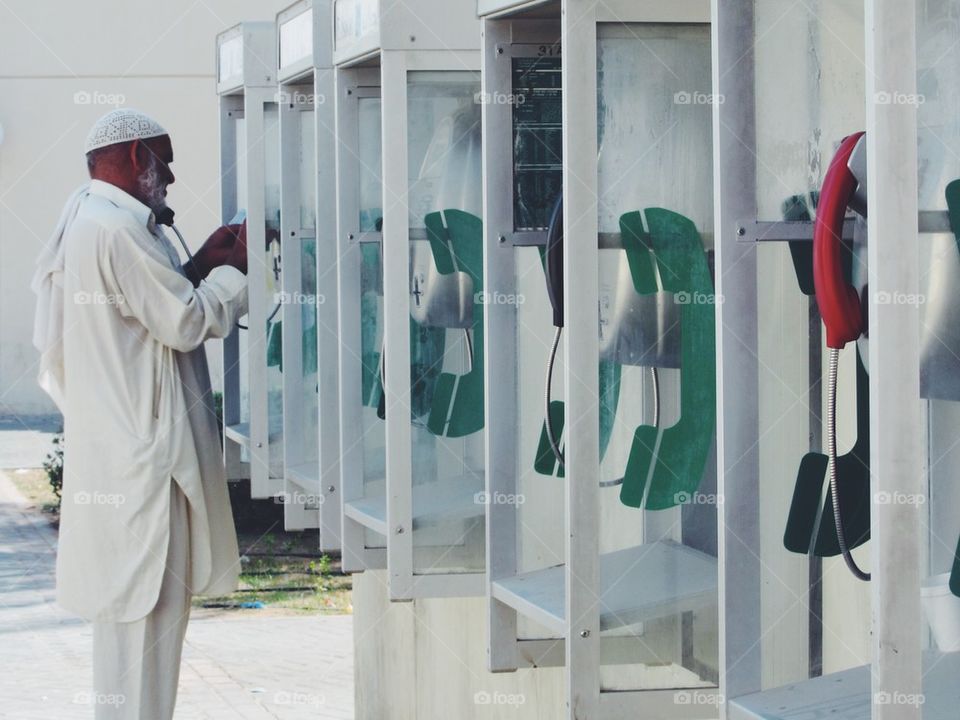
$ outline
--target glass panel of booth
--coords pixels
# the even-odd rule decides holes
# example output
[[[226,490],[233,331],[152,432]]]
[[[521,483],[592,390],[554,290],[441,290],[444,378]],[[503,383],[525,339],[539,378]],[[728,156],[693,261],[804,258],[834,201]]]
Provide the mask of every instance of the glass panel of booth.
[[[300,234],[316,233],[316,206],[317,168],[315,114],[313,110],[305,110],[300,113],[299,129],[300,141],[299,145],[300,197],[300,228],[305,232]]]
[[[481,102],[487,104],[486,157],[488,243],[499,236],[497,255],[489,250],[484,311],[491,330],[488,374],[492,407],[500,408],[488,427],[490,452],[490,491],[482,498],[487,505],[491,544],[488,550],[492,595],[520,612],[506,630],[506,642],[546,639],[552,648],[552,639],[562,636],[554,610],[563,597],[564,528],[563,473],[544,445],[544,381],[554,331],[544,272],[542,241],[554,202],[562,189],[561,77],[559,27],[549,27],[531,36],[521,32],[516,42],[501,44],[510,34],[498,30],[495,50],[497,62],[490,68]],[[559,573],[560,585],[527,594],[530,578],[540,571]],[[564,368],[562,352],[554,360],[554,375],[559,377]],[[557,383],[552,399],[564,400],[562,383]],[[493,659],[493,664],[508,668],[517,661]],[[545,614],[538,610],[543,603],[552,605]]]
[[[716,535],[718,502],[714,454],[716,393],[714,296],[711,265],[713,234],[712,127],[710,103],[711,33],[707,25],[598,24],[597,65],[599,332],[600,507],[601,631],[616,638],[617,653],[605,656],[600,675],[602,691],[710,687],[719,682]],[[563,441],[563,407],[559,403],[552,446]]]
[[[379,0],[336,0],[334,8],[335,42],[337,49],[356,41],[368,33],[376,32],[379,28],[380,18],[380,9]]]
[[[562,564],[565,558],[563,525],[556,521],[562,510],[562,468],[545,442],[545,374],[554,335],[551,306],[546,287],[543,247],[518,245],[515,249],[515,297],[491,295],[492,301],[512,304],[516,318],[516,374],[517,383],[516,418],[512,424],[517,434],[516,470],[517,486],[516,497],[493,497],[492,502],[514,502],[518,518],[517,571],[525,574]],[[546,232],[554,203],[562,191],[561,57],[559,44],[515,44],[511,48],[511,86],[503,91],[511,101],[513,182],[512,226],[515,233]],[[520,637],[544,637],[544,630],[529,625],[525,617],[519,628]],[[553,360],[553,377],[562,378],[564,370],[562,345]],[[551,401],[562,404],[564,396],[562,382],[554,383]]]
[[[264,264],[260,271],[265,283],[265,297],[267,317],[266,341],[267,389],[268,451],[269,477],[283,478],[283,386],[282,363],[282,288],[280,280],[281,267],[280,204],[280,143],[279,110],[277,103],[264,103],[264,129],[263,146],[264,168],[264,214],[266,247],[262,256]]]
[[[223,83],[235,78],[242,78],[244,66],[243,57],[244,44],[242,35],[238,34],[221,42],[218,53],[218,82]]]
[[[508,102],[514,109],[514,231],[547,230],[552,201],[562,190],[561,60],[559,44],[514,44],[511,49],[512,88],[508,94],[486,98],[490,102]]]
[[[232,331],[237,333],[238,356],[231,360],[237,364],[238,385],[234,388],[225,388],[225,393],[233,391],[238,393],[240,411],[239,416],[240,434],[244,436],[247,442],[242,446],[240,458],[244,462],[250,463],[249,437],[250,433],[250,367],[248,351],[249,345],[249,315],[243,315],[238,321],[239,326]],[[247,138],[245,117],[234,118],[235,130],[235,137],[236,203],[237,208],[244,208],[248,197],[248,187]]]
[[[287,112],[282,118],[294,125],[291,134],[297,139],[293,169],[284,169],[284,182],[291,182],[292,188],[283,187],[284,196],[289,192],[296,196],[293,204],[284,203],[291,217],[284,232],[286,266],[282,279],[285,290],[281,298],[286,307],[280,311],[293,336],[285,346],[284,363],[291,369],[281,368],[287,383],[285,408],[291,421],[285,427],[287,475],[298,481],[313,493],[318,492],[319,461],[318,313],[317,306],[319,301],[317,279],[316,201],[317,173],[315,114],[313,110],[298,109]],[[287,277],[287,272],[294,273],[297,277]],[[294,379],[289,376],[288,372],[298,374]]]
[[[364,499],[374,499],[377,508],[374,513],[385,518],[385,493],[386,489],[385,400],[383,386],[383,281],[382,246],[378,239],[382,226],[382,174],[381,101],[379,97],[364,93],[357,100],[358,142],[356,152],[359,187],[358,227],[361,233],[371,233],[369,241],[360,241],[360,324],[361,397],[361,436],[355,440],[362,445],[363,468],[362,473]],[[365,534],[367,547],[384,547],[385,537],[367,528]]]
[[[926,495],[918,498],[908,495],[884,497],[885,502],[913,502],[921,505],[926,561],[921,599],[926,629],[924,646],[931,651],[924,660],[924,717],[949,717],[956,713],[954,682],[960,669],[960,571],[960,486],[956,481],[960,464],[960,446],[957,442],[957,430],[960,425],[960,243],[955,231],[920,233],[918,245],[920,276],[917,296],[891,297],[889,302],[917,304],[920,315],[920,395],[926,424]],[[936,0],[918,5],[917,28],[917,87],[915,96],[891,97],[888,101],[915,103],[918,115],[918,208],[921,213],[946,211],[950,228],[960,231],[960,85],[956,73],[960,52],[956,39],[959,4],[956,0]]]
[[[280,67],[284,68],[299,60],[310,56],[313,48],[313,7],[308,7],[304,11],[283,23],[279,26],[279,59]]]
[[[479,73],[467,71],[415,71],[408,74],[408,189],[410,241],[410,291],[411,393],[414,572],[419,574],[481,571],[484,565],[484,489],[483,294],[481,199],[481,114]]]
[[[296,301],[300,308],[302,386],[303,392],[302,417],[304,461],[314,466],[318,461],[319,455],[318,428],[319,423],[317,305],[322,300],[318,296],[316,242],[316,140],[313,111],[300,112],[300,154],[299,158],[300,178],[300,288],[301,296]]]

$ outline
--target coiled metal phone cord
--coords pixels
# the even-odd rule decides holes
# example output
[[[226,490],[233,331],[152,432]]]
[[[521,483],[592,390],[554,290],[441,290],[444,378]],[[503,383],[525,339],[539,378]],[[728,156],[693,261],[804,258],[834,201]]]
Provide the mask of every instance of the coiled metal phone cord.
[[[869,581],[872,576],[860,569],[853,557],[847,544],[842,519],[839,496],[836,462],[836,402],[839,349],[829,348],[829,364],[827,396],[827,440],[828,472],[837,541],[844,560],[848,568],[854,576],[860,580]]]

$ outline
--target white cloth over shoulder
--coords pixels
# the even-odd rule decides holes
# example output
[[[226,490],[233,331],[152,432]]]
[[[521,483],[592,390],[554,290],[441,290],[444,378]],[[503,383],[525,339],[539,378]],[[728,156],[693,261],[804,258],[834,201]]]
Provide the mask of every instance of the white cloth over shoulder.
[[[66,203],[53,235],[39,256],[31,287],[37,298],[33,343],[40,352],[38,383],[51,397],[63,413],[63,315],[64,303],[63,286],[64,256],[63,235],[75,217],[81,200],[89,192],[89,185],[85,184],[73,192]]]
[[[193,592],[222,594],[234,590],[239,571],[238,553],[203,341],[228,335],[247,304],[246,277],[233,267],[216,267],[196,289],[184,275],[177,254],[146,206],[115,186],[96,180],[70,202],[58,249],[42,264],[37,283],[42,290],[56,288],[39,302],[36,333],[65,421],[65,455],[60,537],[57,561],[57,599],[63,607],[90,620],[125,622],[141,619],[154,607],[160,589],[169,534],[169,483],[172,476],[188,499],[191,542],[191,577],[185,580]]]

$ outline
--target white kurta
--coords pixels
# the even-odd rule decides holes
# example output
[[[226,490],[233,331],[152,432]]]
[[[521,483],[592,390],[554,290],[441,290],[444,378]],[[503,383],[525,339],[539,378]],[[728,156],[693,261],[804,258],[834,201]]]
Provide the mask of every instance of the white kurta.
[[[247,305],[246,277],[228,265],[215,268],[197,289],[183,275],[178,256],[145,205],[113,185],[94,180],[64,238],[64,271],[63,400],[65,455],[60,534],[57,562],[57,600],[64,608],[90,620],[128,622],[144,617],[155,605],[163,578],[169,531],[170,477],[174,478],[188,499],[192,574],[184,579],[193,593],[222,594],[235,590],[239,571],[238,552],[203,341],[226,336]]]

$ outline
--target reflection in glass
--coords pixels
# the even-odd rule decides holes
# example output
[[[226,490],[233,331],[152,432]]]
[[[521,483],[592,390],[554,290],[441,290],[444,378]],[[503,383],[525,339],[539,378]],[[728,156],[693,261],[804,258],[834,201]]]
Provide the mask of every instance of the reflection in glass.
[[[382,223],[382,157],[380,131],[381,127],[381,98],[367,97],[358,99],[359,133],[360,140],[358,149],[360,185],[359,189],[360,199],[360,209],[359,228],[361,232],[380,231]]]
[[[562,189],[561,60],[558,54],[533,57],[514,57],[512,67],[513,103],[514,201],[514,229],[518,231],[546,229],[552,204]]]
[[[269,443],[268,461],[270,477],[283,477],[283,463],[282,328],[280,305],[282,287],[280,281],[281,261],[280,238],[280,167],[279,114],[278,107],[274,102],[264,105],[264,199],[266,248],[264,258],[265,303],[268,316],[266,333],[267,341],[266,355],[267,369],[267,404]]]
[[[826,371],[821,324],[813,296],[811,243],[766,243],[757,253],[758,388],[760,497],[758,517],[741,519],[758,527],[760,537],[762,608],[760,649],[766,689],[870,662],[869,587],[851,577],[840,558],[809,555],[810,537],[803,538],[804,552],[787,551],[798,540],[787,532],[787,518],[799,518],[803,503],[795,502],[795,489],[819,488],[824,481],[826,438],[823,429]],[[853,0],[817,3],[815,7],[796,5],[785,0],[756,3],[756,198],[760,220],[813,219],[822,179],[842,138],[863,128],[865,111],[863,3]],[[841,353],[837,404],[838,456],[851,452],[857,437],[856,353],[852,347]],[[853,552],[859,565],[869,570],[867,545]],[[820,495],[814,497],[811,506],[819,507]]]
[[[622,574],[601,612],[601,627],[638,639],[630,645],[633,664],[603,666],[600,682],[604,690],[710,686],[718,681],[716,555],[716,493],[712,459],[716,400],[713,285],[707,254],[712,240],[712,162],[710,88],[710,35],[708,26],[657,25],[601,26],[598,41],[598,220],[600,232],[621,242],[599,242],[600,409],[601,565]],[[654,611],[646,607],[646,597],[662,583],[667,589],[666,598]]]
[[[410,228],[411,396],[414,557],[414,573],[478,571],[484,565],[483,506],[475,497],[483,488],[483,304],[481,176],[479,78],[475,72],[411,72],[408,87],[408,148]]]
[[[524,300],[515,304],[517,363],[514,369],[518,389],[516,426],[517,438],[517,493],[525,501],[517,506],[518,523],[522,530],[518,536],[518,571],[524,573],[559,565],[565,561],[565,540],[562,523],[557,522],[563,501],[562,469],[545,437],[543,388],[545,368],[554,333],[552,310],[546,290],[543,247],[519,247],[514,250],[516,297]],[[561,57],[559,45],[517,45],[513,49],[511,88],[513,100],[513,223],[515,232],[547,229],[553,204],[562,191]],[[565,360],[561,343],[554,359],[551,407],[563,407],[564,397],[563,377]],[[542,637],[543,633],[521,618],[520,637]],[[560,421],[553,423],[559,433],[563,429]]]
[[[316,165],[314,111],[304,111],[299,114],[300,132],[299,160],[300,218],[300,294],[292,299],[299,305],[301,336],[301,419],[299,425],[301,436],[300,444],[302,456],[301,461],[308,463],[318,471],[319,449],[318,428],[319,424],[317,299],[316,220]]]
[[[362,379],[361,384],[362,424],[357,442],[362,443],[364,495],[368,497],[385,497],[385,428],[384,417],[385,401],[382,382],[383,332],[383,282],[382,249],[379,240],[361,243],[360,302]],[[361,232],[381,231],[382,223],[381,128],[381,100],[374,97],[360,97],[358,101],[359,135],[359,225]],[[374,532],[367,530],[368,546],[382,546],[383,538],[376,539]]]
[[[960,240],[951,232],[919,236],[920,362],[920,395],[924,401],[927,441],[926,517],[928,566],[924,568],[924,595],[922,599],[932,650],[950,652],[958,649],[955,627],[945,619],[956,615],[960,590],[960,492],[956,479],[960,466],[960,445],[956,442],[960,416]],[[948,210],[954,219],[960,212],[960,84],[956,72],[960,49],[956,43],[958,23],[957,2],[948,0],[930,0],[918,6],[917,43],[918,143],[919,175],[919,211]],[[934,686],[938,673],[928,672],[925,676],[925,694],[934,701],[924,712],[948,714],[937,700],[953,696]],[[946,675],[951,683],[954,672]],[[943,658],[939,657],[932,664],[939,664]]]
[[[244,432],[249,438],[250,412],[249,361],[248,352],[249,338],[247,329],[237,328],[238,351],[237,362],[238,368],[239,388],[225,388],[225,392],[239,391],[239,404],[240,408],[239,423],[245,428]],[[237,155],[236,160],[236,193],[235,197],[239,211],[247,211],[241,205],[246,203],[248,189],[247,172],[247,159],[245,150],[240,150],[247,148],[245,119],[241,117],[234,120]],[[239,456],[243,462],[250,462],[249,446],[243,445]],[[238,319],[238,324],[244,328],[249,328],[249,316],[245,315]]]

